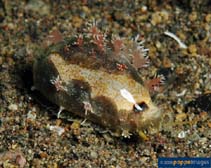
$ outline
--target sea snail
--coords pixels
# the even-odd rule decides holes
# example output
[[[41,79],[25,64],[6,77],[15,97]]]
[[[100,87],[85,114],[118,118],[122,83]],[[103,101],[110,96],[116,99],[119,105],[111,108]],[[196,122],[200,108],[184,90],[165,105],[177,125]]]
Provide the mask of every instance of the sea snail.
[[[54,103],[68,111],[91,121],[109,129],[123,136],[127,136],[132,133],[136,133],[146,128],[159,120],[160,116],[160,111],[153,103],[149,94],[149,90],[144,87],[142,82],[139,78],[133,63],[133,55],[140,56],[140,58],[143,62],[146,51],[141,44],[137,42],[137,39],[129,41],[124,40],[119,37],[112,36],[110,42],[105,35],[94,25],[90,26],[85,35],[79,35],[73,38],[66,39],[59,43],[51,46],[49,48],[42,56],[35,61],[33,68],[33,73],[34,87],[38,90],[47,98]]]

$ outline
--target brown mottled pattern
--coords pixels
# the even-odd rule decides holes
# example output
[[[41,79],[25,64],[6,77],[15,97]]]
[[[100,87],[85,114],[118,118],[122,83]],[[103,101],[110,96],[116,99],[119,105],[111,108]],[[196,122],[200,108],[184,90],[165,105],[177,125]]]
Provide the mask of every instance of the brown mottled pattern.
[[[127,73],[123,74],[109,73],[102,68],[98,70],[85,68],[77,64],[73,64],[65,61],[63,57],[58,54],[53,54],[49,55],[49,59],[54,65],[57,69],[62,81],[66,83],[70,82],[73,80],[84,81],[82,82],[88,83],[91,89],[91,98],[92,100],[98,97],[103,97],[113,102],[117,109],[119,120],[123,119],[122,121],[122,125],[127,125],[130,123],[135,124],[137,128],[141,128],[151,124],[151,120],[152,121],[158,118],[160,114],[156,106],[152,102],[148,90],[144,88],[141,84],[137,82]],[[120,93],[120,89],[127,89],[132,95],[137,103],[145,102],[147,104],[148,108],[142,112],[136,114],[133,110],[133,104],[124,98]],[[126,129],[130,130],[131,124]],[[103,122],[102,125],[106,125]],[[111,119],[113,116],[110,116]],[[105,123],[108,124],[110,123]]]

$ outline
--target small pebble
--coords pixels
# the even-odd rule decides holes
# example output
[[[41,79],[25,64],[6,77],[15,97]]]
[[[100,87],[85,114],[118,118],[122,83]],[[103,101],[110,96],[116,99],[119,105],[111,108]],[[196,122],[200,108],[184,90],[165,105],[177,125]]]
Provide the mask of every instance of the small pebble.
[[[37,112],[33,111],[30,110],[27,114],[27,119],[32,120],[32,121],[36,119],[36,113]]]
[[[146,13],[148,9],[147,6],[142,6],[140,10],[141,12],[142,13]]]
[[[211,121],[207,123],[208,127],[211,128]]]
[[[90,155],[92,159],[96,159],[98,156],[98,155],[95,151],[91,151],[90,154]]]
[[[78,121],[74,121],[71,126],[71,130],[74,135],[79,136],[80,134],[80,123]]]
[[[17,104],[10,104],[8,107],[9,110],[13,111],[17,111],[18,109],[18,108]]]
[[[192,12],[189,16],[189,20],[193,22],[194,21],[197,19],[197,12]]]
[[[151,18],[151,22],[153,26],[154,26],[162,22],[162,18],[159,14],[158,12],[154,13],[153,13]]]
[[[82,9],[86,14],[90,14],[91,13],[90,9],[86,6],[83,6]]]
[[[169,13],[166,11],[159,11],[154,13],[153,13],[151,18],[151,22],[153,26],[154,26],[161,23],[166,23],[169,19]]]
[[[178,135],[178,138],[182,139],[186,137],[186,132],[185,131],[181,131]]]
[[[47,156],[49,155],[45,152],[42,152],[39,154],[42,159],[45,158],[49,157]]]
[[[172,63],[170,59],[168,57],[164,57],[163,61],[162,64],[163,62],[163,67],[166,68],[171,68],[172,67]]]
[[[181,113],[176,115],[176,120],[177,122],[181,122],[185,120],[187,118],[187,114],[185,113]]]
[[[43,15],[48,15],[50,12],[50,6],[48,4],[41,0],[30,0],[26,6],[26,9],[30,10],[38,14]]]
[[[195,44],[191,44],[188,48],[189,53],[194,54],[198,53],[197,52],[197,48]]]
[[[81,26],[83,22],[83,20],[78,16],[73,16],[72,21],[73,25],[77,28],[81,27]]]
[[[60,137],[65,131],[65,129],[61,127],[57,126],[49,126],[49,128],[50,130],[56,132]]]
[[[205,17],[205,21],[208,23],[210,23],[211,21],[211,14],[207,14]]]
[[[202,138],[198,141],[202,144],[203,144],[207,143],[208,139],[205,137]]]
[[[0,57],[0,65],[4,64],[3,63],[3,59],[4,58]]]
[[[158,49],[159,49],[163,46],[162,45],[159,41],[156,41],[156,44],[155,44],[157,48]]]

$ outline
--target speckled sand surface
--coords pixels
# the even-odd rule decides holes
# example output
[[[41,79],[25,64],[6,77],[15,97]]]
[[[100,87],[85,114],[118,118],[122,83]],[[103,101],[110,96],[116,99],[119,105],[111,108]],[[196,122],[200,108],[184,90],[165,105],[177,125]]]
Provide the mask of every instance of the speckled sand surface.
[[[211,16],[211,4],[209,0],[172,1],[168,0],[164,2],[158,0],[128,1],[117,0],[114,2],[110,0],[75,0],[71,1],[49,0],[42,0],[8,1],[0,0],[0,7],[0,167],[32,167],[36,168],[43,167],[55,168],[74,167],[110,167],[115,168],[138,167],[157,167],[157,157],[211,157],[211,151],[211,101]],[[110,33],[115,33],[125,37],[134,37],[138,34],[145,38],[145,45],[149,50],[150,67],[142,71],[143,77],[150,78],[157,74],[163,74],[166,80],[162,91],[153,95],[154,101],[163,111],[163,115],[159,132],[154,134],[145,132],[150,140],[143,142],[134,136],[129,139],[117,138],[107,133],[102,133],[103,129],[87,121],[83,126],[79,124],[82,120],[75,118],[71,121],[56,119],[55,115],[59,108],[48,104],[36,93],[29,89],[33,85],[31,67],[42,47],[46,45],[46,37],[54,30],[59,30],[63,36],[74,36],[74,32],[84,23],[93,19],[98,20],[102,28]],[[164,34],[167,30],[177,36],[188,48],[183,48],[172,38]],[[60,136],[57,131],[63,131]]]

